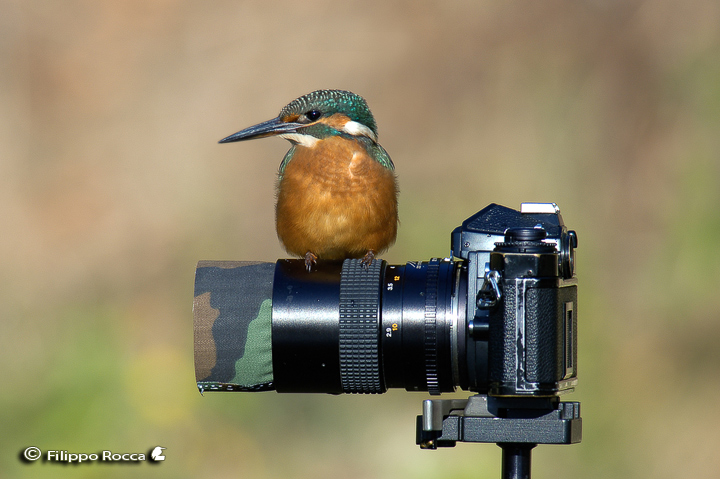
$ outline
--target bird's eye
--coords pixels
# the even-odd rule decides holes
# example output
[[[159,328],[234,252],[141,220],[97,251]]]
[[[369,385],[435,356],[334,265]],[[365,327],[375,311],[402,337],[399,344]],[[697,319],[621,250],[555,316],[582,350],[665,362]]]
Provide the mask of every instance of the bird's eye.
[[[315,110],[310,110],[304,115],[311,121],[315,121],[321,117],[322,115],[321,111]]]

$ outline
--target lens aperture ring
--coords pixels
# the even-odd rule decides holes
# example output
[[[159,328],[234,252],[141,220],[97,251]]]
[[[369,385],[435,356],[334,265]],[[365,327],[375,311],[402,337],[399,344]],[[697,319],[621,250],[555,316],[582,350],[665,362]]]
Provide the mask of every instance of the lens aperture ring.
[[[365,266],[361,260],[348,259],[343,262],[341,275],[340,290],[339,346],[341,385],[345,393],[384,393],[380,378],[379,349],[379,314],[381,262],[375,259],[369,267]]]
[[[427,389],[431,395],[440,394],[438,370],[437,345],[437,306],[438,294],[439,260],[434,258],[429,261],[427,266],[425,296],[425,365]]]

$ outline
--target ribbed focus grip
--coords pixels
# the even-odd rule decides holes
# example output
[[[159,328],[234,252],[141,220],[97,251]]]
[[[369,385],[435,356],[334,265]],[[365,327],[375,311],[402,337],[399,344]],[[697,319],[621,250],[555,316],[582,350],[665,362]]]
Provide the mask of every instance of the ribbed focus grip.
[[[379,312],[381,267],[382,261],[374,260],[368,269],[363,265],[361,260],[348,259],[343,262],[341,276],[340,291],[339,345],[341,384],[345,393],[380,393],[384,392],[380,377],[379,351]]]

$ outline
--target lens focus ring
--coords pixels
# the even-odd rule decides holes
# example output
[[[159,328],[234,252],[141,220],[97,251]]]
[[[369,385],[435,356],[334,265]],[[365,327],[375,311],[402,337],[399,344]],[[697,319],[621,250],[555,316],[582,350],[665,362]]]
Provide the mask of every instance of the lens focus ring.
[[[340,287],[339,349],[341,382],[344,393],[380,393],[384,392],[380,379],[380,370],[378,348],[379,327],[378,323],[381,261],[374,260],[367,270],[361,260],[349,259],[343,262]]]

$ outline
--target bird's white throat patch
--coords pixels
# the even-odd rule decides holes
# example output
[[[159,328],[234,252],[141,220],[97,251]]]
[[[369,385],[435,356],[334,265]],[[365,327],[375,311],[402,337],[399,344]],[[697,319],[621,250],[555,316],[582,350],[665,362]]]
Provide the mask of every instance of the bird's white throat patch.
[[[318,143],[319,139],[313,136],[299,133],[285,133],[283,134],[277,135],[281,138],[288,140],[293,143],[299,145],[310,148],[314,147]]]

